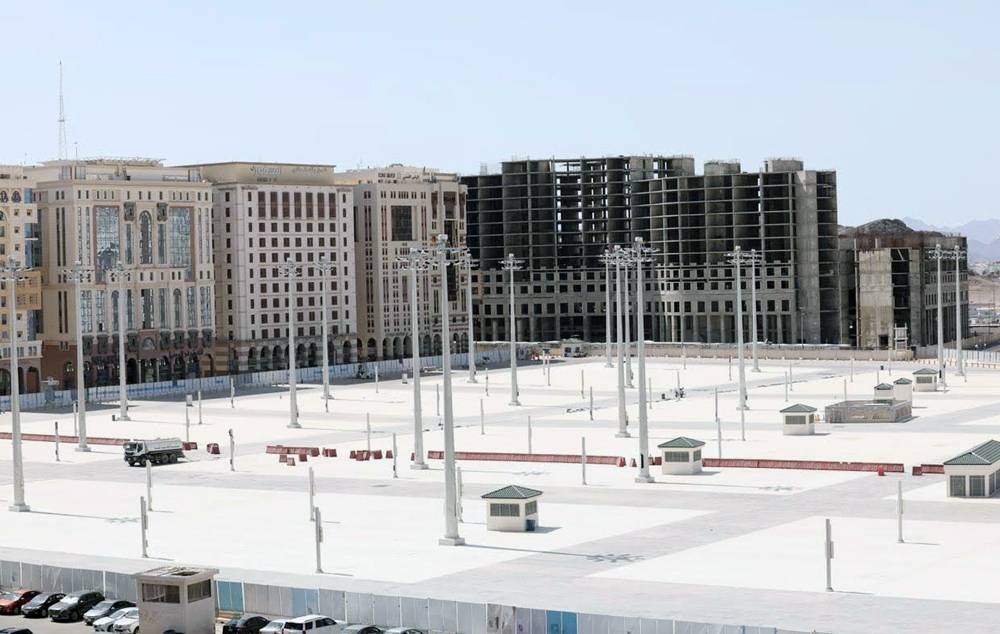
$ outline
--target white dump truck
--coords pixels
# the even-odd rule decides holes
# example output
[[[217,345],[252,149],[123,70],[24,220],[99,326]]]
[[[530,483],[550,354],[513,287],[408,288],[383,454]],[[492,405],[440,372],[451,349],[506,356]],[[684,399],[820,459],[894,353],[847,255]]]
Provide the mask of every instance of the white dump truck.
[[[130,440],[124,443],[124,459],[131,467],[136,465],[143,466],[148,461],[154,465],[161,464],[176,463],[179,459],[184,457],[182,440],[175,438],[157,438],[148,440]]]

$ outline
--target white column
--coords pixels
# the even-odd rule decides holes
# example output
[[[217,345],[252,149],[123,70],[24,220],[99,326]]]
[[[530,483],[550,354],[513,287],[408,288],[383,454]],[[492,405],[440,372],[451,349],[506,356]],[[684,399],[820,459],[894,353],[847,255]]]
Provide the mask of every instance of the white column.
[[[8,322],[10,337],[10,383],[13,457],[13,502],[8,509],[14,512],[25,512],[31,509],[25,502],[19,395],[18,345],[16,314],[16,284],[23,268],[12,258],[4,265],[0,266],[7,286]]]
[[[622,271],[620,250],[617,246],[615,250],[617,256],[615,264],[616,274],[617,308],[616,314],[617,322],[617,338],[618,346],[617,357],[618,393],[618,406],[619,430],[615,437],[630,437],[627,427],[627,414],[625,398],[625,378],[624,345],[623,307],[622,288]]]
[[[510,356],[511,378],[511,398],[510,405],[515,406],[520,406],[518,393],[517,374],[516,342],[517,334],[516,329],[514,273],[516,269],[516,262],[512,254],[509,254],[506,264],[510,274],[510,295],[509,299],[510,323]]]
[[[955,344],[956,354],[956,371],[961,376],[965,376],[965,371],[963,361],[962,336],[963,336],[960,282],[960,268],[961,252],[957,244],[954,250],[955,266],[955,292],[956,314],[956,340]]]
[[[89,452],[91,448],[87,445],[86,418],[86,392],[84,366],[82,319],[83,302],[81,284],[84,280],[84,271],[81,261],[76,261],[73,270],[73,278],[75,285],[76,305],[76,327],[77,333],[76,370],[77,406],[77,428],[78,444],[76,450],[80,452]]]
[[[605,250],[605,268],[606,304],[605,312],[606,332],[605,337],[606,359],[606,367],[612,367],[612,346],[611,342],[612,330],[611,312],[612,308],[611,291],[611,284],[609,251]]]
[[[653,482],[649,472],[648,427],[646,370],[645,365],[643,285],[642,264],[644,255],[643,239],[636,236],[635,241],[636,264],[636,299],[637,307],[636,311],[637,323],[636,329],[638,344],[638,352],[639,430],[640,472],[635,481],[639,482]]]
[[[126,303],[125,298],[126,293],[125,284],[125,271],[120,262],[114,271],[118,284],[118,297],[117,301],[119,324],[118,332],[119,336],[119,390],[120,410],[119,419],[123,421],[129,421],[127,391],[127,373],[125,347],[127,327]]]
[[[760,372],[758,361],[758,350],[757,345],[758,341],[757,326],[757,293],[756,289],[757,253],[755,249],[751,249],[751,319],[752,353],[753,372]]]
[[[331,264],[326,261],[325,256],[320,255],[318,265],[322,273],[321,286],[322,336],[322,365],[323,397],[326,401],[330,398],[329,373],[329,356],[328,347],[329,343],[328,320],[328,311],[327,298],[329,290],[328,281],[328,276]]]
[[[297,383],[295,339],[295,309],[294,286],[297,275],[297,268],[292,263],[290,259],[285,260],[285,273],[288,285],[287,299],[288,303],[288,335],[289,351],[287,357],[289,366],[288,371],[289,395],[290,399],[288,428],[301,428],[298,418],[297,397]]]
[[[946,385],[944,359],[944,350],[943,303],[942,276],[942,259],[943,254],[940,244],[936,244],[934,251],[936,261],[937,271],[936,297],[937,303],[937,343],[939,374],[939,378],[943,389]]]
[[[417,294],[417,276],[420,267],[417,263],[415,253],[411,253],[409,264],[410,270],[409,281],[411,325],[411,360],[413,375],[413,406],[414,428],[414,458],[410,469],[423,470],[429,468],[424,459],[422,419],[421,386],[421,361],[419,341],[419,314]]]
[[[453,414],[450,349],[449,322],[449,310],[447,294],[447,272],[448,260],[447,235],[439,234],[437,247],[438,265],[441,276],[440,308],[442,329],[442,362],[444,390],[445,502],[446,527],[445,536],[439,540],[439,545],[464,545],[464,539],[460,537],[458,530],[456,476],[455,471],[454,421]],[[513,280],[513,271],[510,278]]]
[[[465,257],[467,278],[466,295],[467,330],[468,332],[468,369],[469,373],[468,380],[469,383],[476,383],[476,363],[474,334],[472,277],[471,274],[473,262],[470,254]]]

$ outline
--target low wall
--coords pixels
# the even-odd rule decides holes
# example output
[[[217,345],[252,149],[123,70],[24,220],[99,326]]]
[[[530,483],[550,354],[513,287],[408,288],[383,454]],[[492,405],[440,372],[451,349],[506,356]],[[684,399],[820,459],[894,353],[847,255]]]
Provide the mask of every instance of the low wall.
[[[758,344],[758,358],[762,360],[833,360],[884,361],[888,359],[899,361],[912,360],[914,356],[912,350],[896,350],[892,351],[856,349],[835,345]],[[735,344],[675,343],[648,341],[645,345],[645,354],[650,357],[720,358],[736,358],[739,350]],[[604,342],[584,344],[590,357],[602,357],[606,355]],[[751,353],[751,345],[746,344],[744,353],[749,360]]]
[[[565,463],[580,464],[583,456],[576,454],[543,454],[476,452],[456,452],[456,460],[519,462],[554,463]],[[587,454],[587,464],[623,466],[625,461],[624,457],[614,456],[592,455]],[[444,451],[430,450],[427,453],[427,459],[444,460]]]
[[[888,473],[904,473],[904,465],[900,463],[846,462],[828,461],[787,460],[767,459],[748,459],[744,458],[730,459],[703,458],[703,465],[709,467],[757,468],[776,469],[825,470],[835,471],[876,472],[881,469]]]

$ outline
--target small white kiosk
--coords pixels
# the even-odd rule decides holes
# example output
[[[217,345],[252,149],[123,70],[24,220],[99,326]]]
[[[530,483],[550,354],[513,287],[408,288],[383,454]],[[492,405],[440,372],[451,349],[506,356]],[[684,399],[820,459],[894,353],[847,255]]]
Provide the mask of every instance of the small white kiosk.
[[[939,374],[938,371],[930,368],[922,368],[913,372],[915,379],[915,384],[912,390],[921,392],[928,391],[937,391],[938,387]]]
[[[910,379],[903,377],[893,380],[893,400],[904,401],[912,403],[913,383]]]
[[[780,410],[783,417],[782,426],[783,435],[814,435],[815,416],[816,408],[802,404],[796,404]]]
[[[662,473],[669,475],[689,475],[701,473],[702,469],[702,448],[705,443],[701,441],[685,437],[678,437],[657,445],[662,451]]]
[[[135,574],[138,587],[139,629],[142,633],[160,634],[168,630],[190,634],[215,634],[215,603],[212,589],[213,579],[218,573],[217,569],[176,566],[166,566]]]
[[[944,472],[948,482],[948,497],[990,497],[1000,488],[1000,441],[991,439],[943,463]]]
[[[890,402],[894,400],[894,389],[892,385],[884,382],[874,386],[874,391],[873,400],[877,402]]]
[[[491,531],[512,532],[534,532],[538,526],[538,499],[543,492],[533,489],[516,485],[509,485],[481,496],[487,503],[487,530]]]

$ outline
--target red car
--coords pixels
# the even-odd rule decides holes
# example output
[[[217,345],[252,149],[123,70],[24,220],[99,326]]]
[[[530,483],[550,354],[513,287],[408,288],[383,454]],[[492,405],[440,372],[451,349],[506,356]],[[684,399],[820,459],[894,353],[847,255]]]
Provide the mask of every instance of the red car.
[[[0,593],[0,614],[9,615],[15,615],[19,613],[21,607],[39,594],[38,590],[22,589]]]

